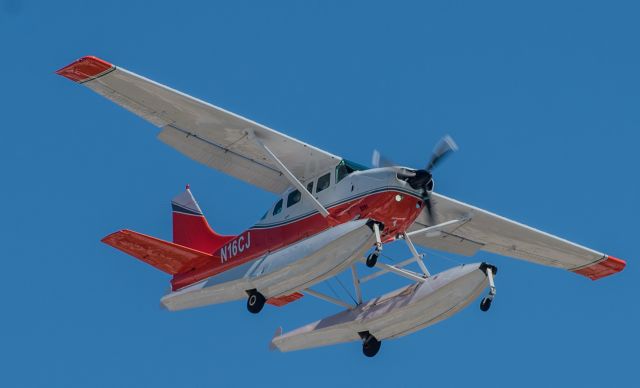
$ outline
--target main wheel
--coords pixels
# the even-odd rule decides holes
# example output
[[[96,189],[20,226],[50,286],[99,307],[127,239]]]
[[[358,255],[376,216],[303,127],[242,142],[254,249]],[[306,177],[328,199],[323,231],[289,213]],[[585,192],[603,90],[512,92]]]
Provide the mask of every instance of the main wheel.
[[[265,297],[262,294],[255,290],[249,292],[249,296],[247,300],[247,308],[250,313],[256,314],[260,312],[263,308],[266,301]]]
[[[485,312],[488,311],[491,305],[492,300],[488,298],[483,298],[480,304],[480,307],[481,311]]]
[[[373,335],[369,334],[364,340],[363,338],[363,348],[362,346],[363,354],[367,357],[374,357],[378,352],[381,346],[381,341],[377,340]]]
[[[366,263],[367,267],[372,268],[377,264],[378,256],[379,258],[379,253],[378,251],[374,251],[367,256]]]

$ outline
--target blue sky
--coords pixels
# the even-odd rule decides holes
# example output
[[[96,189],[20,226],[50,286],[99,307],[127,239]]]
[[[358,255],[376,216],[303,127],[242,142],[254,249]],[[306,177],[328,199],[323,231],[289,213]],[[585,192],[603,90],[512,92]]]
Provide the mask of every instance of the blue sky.
[[[0,326],[0,386],[71,387],[365,386],[560,386],[635,385],[639,339],[637,224],[639,191],[637,146],[640,140],[639,13],[637,2],[541,1],[523,5],[512,1],[410,2],[275,1],[193,2],[110,2],[1,0],[0,5],[0,38],[3,62],[0,74],[2,201],[6,207],[0,222],[3,298]],[[267,344],[277,326],[290,329],[337,311],[333,306],[307,298],[281,309],[267,308],[258,316],[249,315],[241,302],[176,313],[159,309],[159,298],[167,289],[168,276],[98,242],[104,235],[124,227],[171,239],[170,199],[188,182],[214,228],[223,233],[237,233],[254,223],[275,197],[196,163],[156,140],[157,128],[53,72],[83,55],[94,55],[250,118],[352,160],[368,163],[375,147],[404,165],[423,166],[437,138],[449,132],[461,147],[438,171],[437,191],[628,260],[625,272],[596,282],[569,273],[487,254],[475,258],[498,264],[498,297],[489,313],[482,313],[475,304],[451,319],[409,337],[384,343],[376,359],[364,358],[357,343],[294,353],[269,353]],[[439,271],[465,259],[429,252],[428,266]],[[398,286],[402,281],[390,278],[364,290],[367,296]],[[401,246],[387,250],[397,257],[408,254]]]

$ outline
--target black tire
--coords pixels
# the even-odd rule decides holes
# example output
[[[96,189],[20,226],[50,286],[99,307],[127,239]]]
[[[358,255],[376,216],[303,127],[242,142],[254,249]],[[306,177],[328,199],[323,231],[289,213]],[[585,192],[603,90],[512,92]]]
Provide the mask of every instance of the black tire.
[[[489,310],[491,305],[492,300],[488,298],[483,298],[480,304],[480,307],[481,311],[485,312]]]
[[[375,252],[370,253],[367,258],[366,261],[366,266],[370,268],[374,268],[377,263],[378,257],[379,257],[379,253],[377,251],[373,251]]]
[[[254,290],[249,292],[249,296],[247,300],[247,308],[250,313],[256,314],[260,312],[263,308],[266,301],[265,297],[257,291]]]
[[[374,336],[369,334],[363,340],[362,350],[364,355],[367,357],[373,357],[379,352],[381,345],[381,341],[377,340]]]

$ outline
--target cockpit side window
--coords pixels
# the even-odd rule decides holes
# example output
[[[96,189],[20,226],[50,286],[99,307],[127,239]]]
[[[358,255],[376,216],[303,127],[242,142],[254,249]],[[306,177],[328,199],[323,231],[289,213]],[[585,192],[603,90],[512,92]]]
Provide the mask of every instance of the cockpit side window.
[[[335,174],[336,178],[336,183],[340,182],[343,179],[347,176],[362,166],[356,165],[352,165],[352,163],[344,160],[343,160],[336,166],[336,170]]]
[[[347,171],[347,167],[342,163],[340,163],[336,168],[336,183],[340,182],[343,178],[347,176],[350,173]]]
[[[274,216],[278,214],[282,211],[283,201],[283,199],[280,199],[276,204],[274,208],[273,213],[272,213]]]
[[[318,193],[326,189],[330,186],[330,173],[328,173],[318,178],[317,184],[316,193]]]
[[[294,190],[288,195],[287,202],[287,207],[289,207],[297,203],[301,200],[301,192],[298,190]]]

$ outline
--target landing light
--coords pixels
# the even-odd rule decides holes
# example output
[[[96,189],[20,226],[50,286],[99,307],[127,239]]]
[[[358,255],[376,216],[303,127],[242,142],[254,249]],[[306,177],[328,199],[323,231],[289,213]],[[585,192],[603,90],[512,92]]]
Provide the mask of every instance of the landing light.
[[[395,197],[395,199],[398,203],[399,202],[403,199],[403,196],[399,194],[398,193]]]

